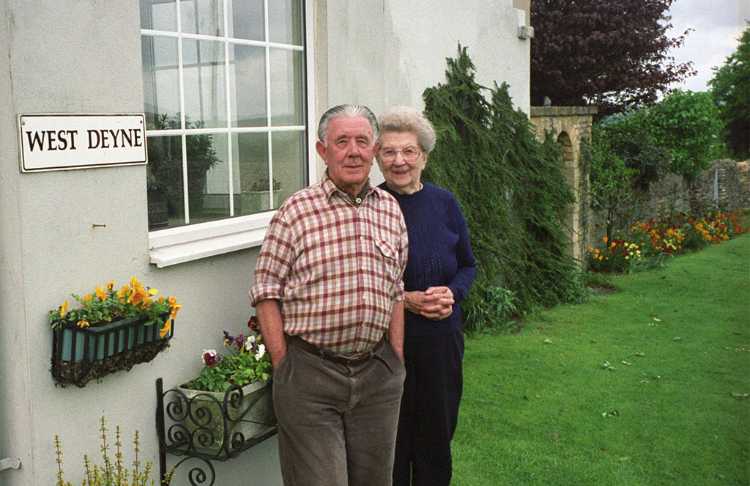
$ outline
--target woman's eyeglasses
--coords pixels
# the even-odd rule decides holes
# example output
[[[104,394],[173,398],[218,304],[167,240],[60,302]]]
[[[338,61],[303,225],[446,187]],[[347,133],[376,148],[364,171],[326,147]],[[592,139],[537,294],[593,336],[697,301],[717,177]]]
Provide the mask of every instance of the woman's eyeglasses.
[[[387,148],[381,150],[380,155],[383,160],[389,162],[396,160],[398,154],[401,153],[404,160],[408,162],[412,162],[417,159],[421,152],[418,148],[412,146],[408,146],[404,148],[399,150],[395,149]]]

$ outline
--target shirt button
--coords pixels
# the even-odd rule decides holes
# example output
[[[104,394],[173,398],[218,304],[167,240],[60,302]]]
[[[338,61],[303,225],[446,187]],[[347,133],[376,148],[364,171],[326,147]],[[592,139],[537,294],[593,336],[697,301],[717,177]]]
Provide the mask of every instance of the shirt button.
[[[355,200],[356,204],[361,204],[362,200],[361,198],[357,197]]]

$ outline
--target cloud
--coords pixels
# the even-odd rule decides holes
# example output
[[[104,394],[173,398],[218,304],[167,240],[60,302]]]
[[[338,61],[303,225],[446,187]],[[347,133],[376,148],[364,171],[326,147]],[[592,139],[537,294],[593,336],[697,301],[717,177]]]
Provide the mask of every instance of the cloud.
[[[728,56],[736,50],[738,39],[745,27],[744,18],[750,18],[750,3],[746,0],[721,0],[710,2],[703,0],[676,0],[670,11],[673,27],[669,32],[669,36],[677,36],[690,27],[693,31],[687,37],[682,47],[670,52],[677,62],[693,62],[698,74],[684,81],[682,85],[672,87],[699,91],[706,90],[708,81],[713,77],[712,68],[722,65]]]

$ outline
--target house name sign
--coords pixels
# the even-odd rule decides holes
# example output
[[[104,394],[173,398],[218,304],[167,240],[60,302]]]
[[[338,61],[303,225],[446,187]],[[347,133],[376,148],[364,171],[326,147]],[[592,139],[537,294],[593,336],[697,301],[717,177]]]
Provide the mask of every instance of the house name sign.
[[[144,114],[19,114],[18,119],[18,127],[20,154],[20,168],[22,172],[31,172],[145,164],[147,160]]]

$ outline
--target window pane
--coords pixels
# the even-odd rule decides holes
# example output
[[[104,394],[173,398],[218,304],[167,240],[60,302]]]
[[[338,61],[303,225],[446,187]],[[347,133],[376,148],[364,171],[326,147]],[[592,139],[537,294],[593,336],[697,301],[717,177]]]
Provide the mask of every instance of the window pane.
[[[183,68],[185,95],[186,128],[202,128],[225,127],[227,113],[225,95],[225,87],[224,46],[223,42],[207,41],[200,41],[183,39]]]
[[[188,193],[191,224],[229,217],[229,186],[227,156],[227,134],[213,134],[211,135],[195,135],[186,137],[188,176]]]
[[[244,133],[235,135],[233,139],[233,190],[235,194],[235,215],[244,215],[270,210],[270,198],[268,174],[268,133]]]
[[[140,0],[141,29],[148,29],[161,30],[174,32],[177,31],[176,0]]]
[[[218,36],[224,35],[223,0],[182,0],[180,4],[181,14],[181,26],[182,32]]]
[[[260,47],[233,45],[230,49],[230,81],[232,116],[232,122],[233,126],[247,127],[252,126],[265,126],[267,122],[265,79],[265,49]]]
[[[303,71],[303,52],[281,49],[270,49],[270,65],[271,103],[272,125],[302,125],[304,118],[304,95],[303,86],[304,82]]]
[[[303,23],[302,6],[302,0],[273,0],[268,2],[269,6],[269,21],[270,41],[275,42],[298,45],[302,45],[302,27]]]
[[[179,78],[177,50],[177,40],[172,38],[160,37],[142,36],[142,53],[144,96],[144,109],[146,117],[147,129],[179,128]]]
[[[182,167],[182,152],[181,137],[176,136],[168,137],[148,137],[148,150],[147,183],[148,193],[148,212],[149,230],[163,229],[169,227],[185,225]]]
[[[228,37],[262,41],[265,40],[264,31],[264,21],[263,0],[228,0],[228,9],[230,13],[229,32]]]
[[[304,186],[306,177],[306,165],[304,132],[291,131],[289,132],[274,132],[272,136],[273,164],[274,196],[274,208],[278,208],[283,201],[293,193]]]

